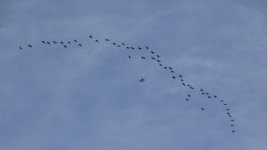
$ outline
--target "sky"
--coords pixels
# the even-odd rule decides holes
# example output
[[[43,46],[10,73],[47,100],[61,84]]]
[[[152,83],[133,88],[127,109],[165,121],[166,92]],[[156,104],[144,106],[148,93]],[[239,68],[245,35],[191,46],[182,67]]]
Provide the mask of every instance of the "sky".
[[[84,150],[146,150],[150,149],[159,150],[176,150],[180,149],[191,150],[266,150],[266,97],[266,0],[168,0],[164,1],[154,0],[78,0],[74,1],[34,0],[0,0],[0,131],[0,149],[9,150],[71,150],[75,149]],[[159,54],[163,64],[174,68],[176,75],[181,74],[186,82],[191,84],[196,89],[192,90],[184,88],[176,81],[171,78],[171,73],[158,66],[156,62],[150,60],[150,49]],[[230,120],[219,100],[224,100],[231,111],[235,126],[235,133],[231,133]],[[52,45],[42,44],[41,40],[50,41],[71,41],[72,45],[64,48],[58,44]],[[111,42],[121,43],[137,47],[143,47],[142,51],[114,47]],[[200,87],[219,97],[212,100],[201,95],[199,91]],[[74,39],[78,40],[82,47],[74,46]],[[190,102],[185,101],[187,94],[191,94]],[[140,78],[145,78],[145,82],[139,82]],[[89,35],[93,36],[94,40],[89,39]],[[112,40],[106,43],[105,38]],[[99,44],[93,41],[99,39]],[[34,47],[28,48],[28,43]],[[145,56],[145,61],[139,58]],[[146,51],[145,46],[151,48]],[[133,56],[130,60],[127,55]],[[24,50],[19,50],[20,45]],[[201,107],[206,109],[201,111]]]

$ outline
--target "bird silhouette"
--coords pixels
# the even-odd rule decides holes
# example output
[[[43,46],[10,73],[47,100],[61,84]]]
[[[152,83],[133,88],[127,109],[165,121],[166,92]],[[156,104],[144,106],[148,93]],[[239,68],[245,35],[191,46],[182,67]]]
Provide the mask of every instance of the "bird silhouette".
[[[221,100],[221,102],[224,102],[224,100]]]
[[[154,60],[156,58],[152,57],[150,58]]]
[[[77,40],[75,40],[73,41],[77,43]]]
[[[139,50],[141,50],[141,47],[138,47]]]
[[[111,43],[114,45],[116,45],[116,43]]]
[[[130,48],[133,50],[136,48],[132,47]]]
[[[159,66],[164,66],[161,64],[159,64]]]
[[[167,67],[164,67],[164,69],[167,69]]]
[[[95,42],[99,43],[98,39],[97,41],[96,39]]]
[[[203,95],[206,94],[202,92],[201,94]]]
[[[200,91],[205,91],[202,89],[200,89]]]
[[[45,44],[45,41],[43,41],[41,42]]]
[[[66,42],[71,45],[71,42],[70,41]]]
[[[191,95],[189,94],[186,96],[191,97]]]
[[[128,58],[131,59],[132,57],[128,55]]]
[[[119,45],[117,45],[117,47],[122,47]]]
[[[190,100],[186,98],[185,100],[188,101]]]
[[[92,39],[93,38],[91,35],[88,37]]]
[[[211,96],[208,96],[208,98],[211,98]]]
[[[157,55],[155,55],[159,58],[161,56]]]
[[[144,82],[146,80],[142,78],[141,77],[140,82]]]
[[[175,71],[171,70],[171,73],[175,73]]]
[[[29,44],[28,47],[32,48],[32,45]]]
[[[176,79],[176,77],[174,76],[171,77],[174,79]]]
[[[126,47],[128,49],[131,47]]]
[[[151,54],[154,54],[153,50],[152,52],[151,50]]]
[[[111,41],[109,39],[105,39],[107,41]]]
[[[232,126],[234,126],[234,124],[229,125]]]
[[[232,130],[233,133],[235,133],[235,130]]]
[[[185,83],[182,83],[183,86],[185,86]]]
[[[184,82],[184,80],[182,79],[179,81]]]
[[[204,108],[201,108],[202,111],[204,111]]]
[[[57,42],[55,41],[52,42],[55,44],[57,44]]]
[[[123,47],[125,44],[126,43],[122,43]]]
[[[216,98],[218,97],[214,95],[213,97]]]
[[[19,47],[20,50],[22,50],[22,47]]]
[[[64,45],[65,48],[68,48],[66,47],[68,46]]]
[[[81,47],[83,45],[81,44],[77,44]]]
[[[145,59],[144,55],[143,57],[142,55],[141,59]]]
[[[50,42],[48,42],[46,43],[50,45]]]
[[[146,49],[149,49],[148,45],[147,47],[146,45]]]
[[[159,60],[157,60],[157,62],[162,62]]]
[[[63,44],[63,42],[59,42],[62,44]]]
[[[182,75],[179,75],[180,78],[182,78]]]

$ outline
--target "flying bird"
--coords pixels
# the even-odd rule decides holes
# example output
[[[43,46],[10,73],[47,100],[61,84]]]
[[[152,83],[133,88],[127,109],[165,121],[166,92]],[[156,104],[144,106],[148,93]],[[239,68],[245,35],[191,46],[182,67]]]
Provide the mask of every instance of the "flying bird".
[[[29,44],[28,47],[32,48],[32,45]]]
[[[141,50],[141,47],[138,47],[139,50]]]
[[[154,54],[153,50],[152,52],[151,50],[151,54]]]
[[[136,48],[132,47],[130,48],[133,50]]]
[[[185,83],[182,83],[183,86],[185,86]]]
[[[213,97],[216,98],[218,97],[214,95]]]
[[[58,42],[54,41],[52,42],[55,44]]]
[[[77,43],[77,40],[75,40],[73,41]]]
[[[43,41],[41,42],[45,44],[45,41]]]
[[[96,39],[95,42],[99,43],[98,39],[97,41]]]
[[[200,89],[200,91],[205,91],[202,89]]]
[[[65,48],[68,48],[66,47],[68,46],[64,45]]]
[[[171,77],[174,79],[176,79],[176,77],[174,76]]]
[[[117,47],[122,47],[119,45],[117,45]]]
[[[221,100],[221,102],[224,102],[224,100]]]
[[[162,62],[159,60],[157,60],[157,62]]]
[[[131,59],[132,57],[128,55],[128,58]]]
[[[202,111],[204,111],[204,108],[201,108]]]
[[[175,71],[171,70],[171,73],[175,73]]]
[[[232,126],[234,126],[234,124],[229,125]]]
[[[161,64],[159,64],[159,66],[164,66]]]
[[[157,55],[155,55],[159,58],[161,56]]]
[[[189,94],[186,96],[191,97],[191,95]]]
[[[111,41],[109,39],[105,39],[107,41]]]
[[[50,42],[48,42],[46,43],[50,45]]]
[[[71,45],[71,42],[70,41],[66,42]]]
[[[123,47],[125,44],[126,43],[122,43]]]
[[[22,50],[22,47],[19,47],[20,50]]]
[[[164,69],[167,69],[167,67],[164,67]]]
[[[143,56],[140,58],[145,59],[145,57]]]
[[[91,35],[88,37],[92,39],[93,38]]]
[[[111,43],[114,45],[116,45],[116,43]]]
[[[126,47],[128,49],[131,47]]]
[[[62,44],[63,44],[63,42],[59,42]]]
[[[146,45],[146,49],[149,49],[148,45],[147,47]]]
[[[235,130],[232,130],[233,133],[235,133]]]
[[[190,100],[186,98],[185,100],[188,101]]]
[[[83,45],[81,44],[77,44],[81,47]]]
[[[182,75],[179,75],[180,78],[182,78]]]
[[[146,80],[142,78],[141,77],[140,82],[144,82]]]
[[[152,57],[150,58],[154,60],[156,58]]]

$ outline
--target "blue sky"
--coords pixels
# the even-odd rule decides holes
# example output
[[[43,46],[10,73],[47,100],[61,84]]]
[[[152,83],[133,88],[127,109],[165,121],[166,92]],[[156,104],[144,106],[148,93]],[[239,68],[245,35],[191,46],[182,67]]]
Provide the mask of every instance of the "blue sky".
[[[98,0],[57,1],[49,0],[26,0],[22,1],[14,0],[5,0],[0,2],[0,69],[0,149],[11,150],[66,150],[77,149],[84,150],[88,149],[101,150],[146,150],[150,149],[159,150],[175,150],[179,149],[196,150],[204,149],[209,150],[266,150],[266,0],[251,0],[179,0],[156,1],[150,0],[116,0],[112,1]],[[145,51],[128,51],[122,48],[116,48],[103,39],[108,38],[117,43],[124,42],[129,45],[143,47],[147,45],[161,56],[163,64],[173,67],[176,72],[182,74],[186,82],[194,86],[196,90],[189,90],[181,86],[171,78],[171,74],[161,68],[154,62],[148,59],[150,55]],[[65,49],[58,45],[48,46],[41,43],[42,40],[71,41],[76,39],[84,45],[82,47],[72,46]],[[235,120],[235,135],[231,131],[229,119],[219,99],[223,99],[227,103]],[[198,88],[202,88],[218,96],[217,100],[210,100],[200,95]],[[100,40],[99,44],[89,39],[89,34]],[[186,103],[185,98],[188,93],[192,95],[191,100]],[[139,82],[139,78],[145,78],[144,84]],[[33,48],[27,48],[28,43],[33,44]],[[146,56],[147,60],[142,60],[139,56]],[[18,50],[19,45],[23,47],[23,51]],[[206,111],[201,111],[199,107],[204,107]],[[128,55],[133,57],[130,61]]]

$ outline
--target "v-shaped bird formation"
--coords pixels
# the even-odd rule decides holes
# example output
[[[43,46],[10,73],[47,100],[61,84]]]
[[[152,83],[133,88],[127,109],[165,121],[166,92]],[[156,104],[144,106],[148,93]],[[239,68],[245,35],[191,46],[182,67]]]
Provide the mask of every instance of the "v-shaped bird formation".
[[[202,88],[198,89],[196,88],[192,85],[185,82],[183,76],[175,71],[172,66],[164,65],[161,60],[161,56],[154,51],[150,50],[149,46],[143,46],[145,47],[139,46],[130,46],[123,42],[111,42],[112,40],[105,38],[104,40],[96,39],[93,35],[89,35],[88,38],[97,44],[99,44],[102,42],[108,42],[112,44],[110,45],[121,49],[123,48],[130,51],[136,50],[140,51],[144,51],[151,55],[148,57],[142,56],[139,58],[143,60],[147,59],[153,61],[155,61],[158,66],[167,71],[170,72],[171,78],[178,83],[178,85],[184,88],[188,88],[192,92],[196,92],[208,99],[214,99],[217,101],[223,106],[226,113],[229,121],[230,121],[231,132],[234,133],[236,132],[234,124],[234,119],[231,114],[230,109],[229,107],[228,109],[227,103],[223,100],[218,98],[218,96],[210,93]],[[65,42],[61,41],[41,41],[41,44],[48,45],[46,46],[57,45],[55,44],[62,46],[63,48],[67,48],[71,46],[73,46],[82,47],[82,43],[75,39],[73,41],[69,41]],[[20,46],[18,47],[21,51],[28,48],[31,48],[35,47],[31,44],[29,44],[25,46]],[[187,95],[185,99],[186,102],[190,102],[191,94],[187,94]],[[146,82],[146,79],[140,77],[139,82],[141,83]],[[133,56],[129,53],[127,56],[129,60],[133,60]],[[206,108],[204,107],[200,107],[201,112],[206,110]]]

